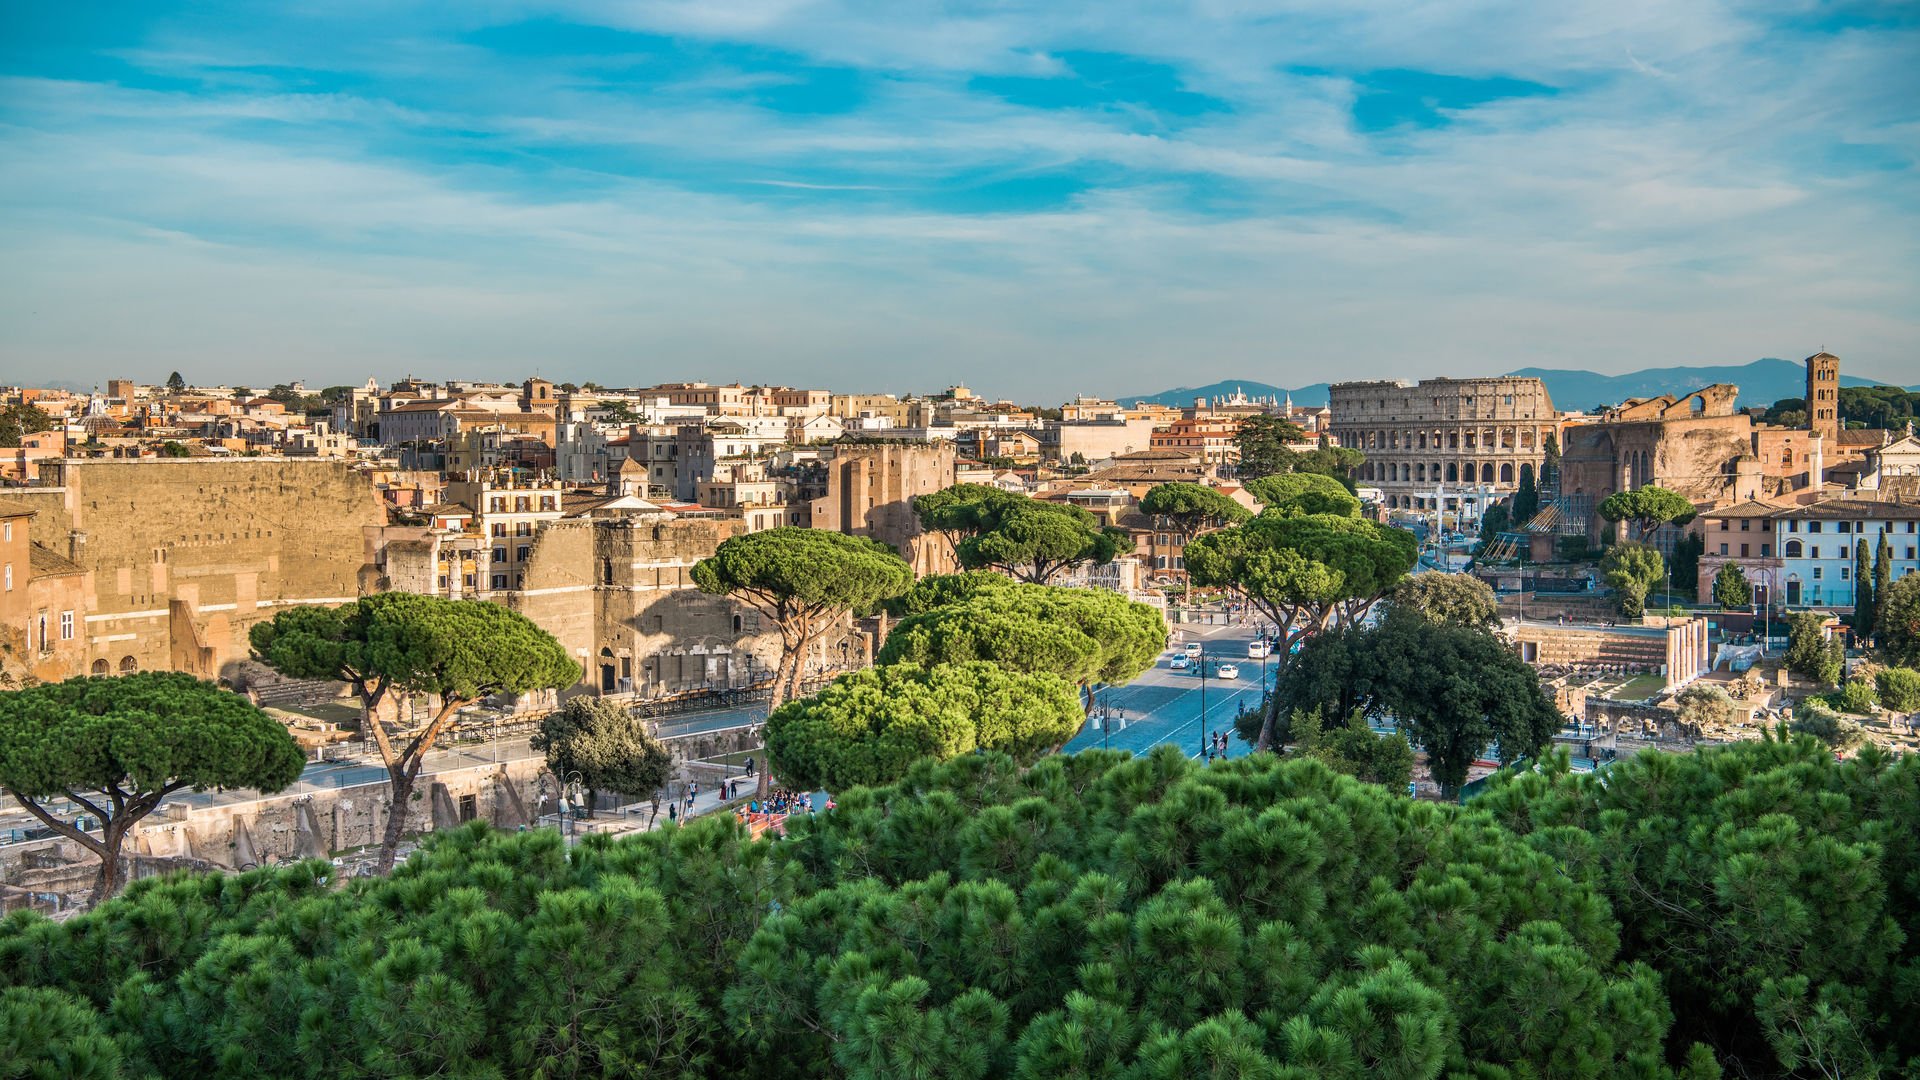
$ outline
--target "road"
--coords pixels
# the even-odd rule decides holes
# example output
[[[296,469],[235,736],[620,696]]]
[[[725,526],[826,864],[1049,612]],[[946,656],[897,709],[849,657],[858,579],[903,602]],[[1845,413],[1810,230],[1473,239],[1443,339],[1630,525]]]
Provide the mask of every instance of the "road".
[[[295,795],[380,782],[387,778],[374,747],[355,744],[336,744],[328,749],[334,754],[353,754],[350,760],[312,762],[307,765],[298,781],[278,795]],[[491,763],[519,760],[535,756],[527,735],[500,739],[478,745],[467,745],[427,754],[421,768],[422,781],[434,773]],[[766,711],[765,702],[744,707],[671,717],[659,721],[659,734],[665,738],[715,731],[763,721]],[[244,790],[179,792],[169,797],[167,803],[181,803],[199,809],[258,799],[258,792]],[[6,842],[11,832],[39,827],[41,823],[19,808],[10,795],[0,800],[0,842]],[[57,801],[56,814],[69,820],[84,809]]]
[[[1193,669],[1173,669],[1169,662],[1180,646],[1162,655],[1154,667],[1128,686],[1102,689],[1097,700],[1114,710],[1124,710],[1125,726],[1107,732],[1091,723],[1065,747],[1067,753],[1104,746],[1143,754],[1160,744],[1171,742],[1190,758],[1202,756],[1207,735],[1223,729],[1229,730],[1228,757],[1239,757],[1251,752],[1252,745],[1231,736],[1232,720],[1241,709],[1256,709],[1260,702],[1261,661],[1248,659],[1247,646],[1254,636],[1252,627],[1181,625],[1186,641],[1201,641],[1208,659],[1209,675],[1203,682]],[[1238,665],[1241,677],[1235,681],[1221,681],[1211,676],[1214,659]],[[1266,670],[1269,681],[1277,675],[1275,660],[1269,659]]]

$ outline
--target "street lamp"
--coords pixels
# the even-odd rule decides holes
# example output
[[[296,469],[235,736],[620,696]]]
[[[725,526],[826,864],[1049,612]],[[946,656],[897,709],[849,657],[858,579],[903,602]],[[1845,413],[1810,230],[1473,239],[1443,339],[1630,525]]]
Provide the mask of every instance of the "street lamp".
[[[1206,682],[1206,658],[1203,643],[1198,657],[1200,685],[1200,709],[1201,757],[1204,758],[1206,751],[1206,700],[1205,696]]]
[[[584,777],[576,770],[563,773],[561,777],[562,789],[560,808],[565,823],[569,847],[573,842],[577,831],[574,824],[575,814],[569,807],[566,794],[569,790],[576,791],[575,800],[576,806],[580,797],[577,793],[580,788],[584,787]]]

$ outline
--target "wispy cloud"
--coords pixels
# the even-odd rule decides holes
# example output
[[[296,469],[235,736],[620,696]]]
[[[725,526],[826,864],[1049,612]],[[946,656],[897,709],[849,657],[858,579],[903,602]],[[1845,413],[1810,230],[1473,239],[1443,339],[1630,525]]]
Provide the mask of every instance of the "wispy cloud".
[[[1328,378],[1739,361],[1828,345],[1858,373],[1909,381],[1919,339],[1920,26],[1899,8],[1827,9],[1821,19],[1759,7],[1586,2],[1573,5],[1199,2],[1189,6],[799,2],[553,3],[492,0],[447,11],[344,3],[322,15],[211,15],[155,5],[128,19],[58,5],[14,9],[0,38],[0,380],[58,365],[79,379],[192,367],[205,377],[325,379],[392,373],[518,375],[531,368],[606,382],[700,376],[900,389],[949,377],[1041,399],[1080,390],[1133,391],[1236,375],[1295,386]]]

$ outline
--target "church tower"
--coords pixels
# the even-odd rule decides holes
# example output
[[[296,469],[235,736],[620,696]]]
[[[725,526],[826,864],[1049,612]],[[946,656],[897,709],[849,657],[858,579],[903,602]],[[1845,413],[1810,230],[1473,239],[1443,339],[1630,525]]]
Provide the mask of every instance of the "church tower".
[[[1837,398],[1840,358],[1823,351],[1807,358],[1806,402],[1809,431],[1823,435],[1828,447],[1837,446],[1840,427],[1837,410]]]

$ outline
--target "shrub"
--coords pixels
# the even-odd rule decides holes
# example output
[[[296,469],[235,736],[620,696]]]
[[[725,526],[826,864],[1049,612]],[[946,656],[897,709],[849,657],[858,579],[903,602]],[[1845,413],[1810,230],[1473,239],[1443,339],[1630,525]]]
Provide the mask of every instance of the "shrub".
[[[1830,699],[1839,710],[1847,713],[1868,714],[1877,700],[1873,682],[1863,677],[1855,677],[1847,681]]]
[[[1920,672],[1910,668],[1889,668],[1877,673],[1876,686],[1881,704],[1890,709],[1905,712],[1920,709]]]

